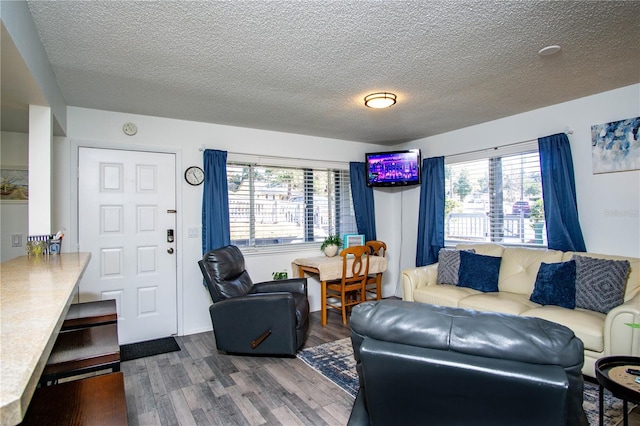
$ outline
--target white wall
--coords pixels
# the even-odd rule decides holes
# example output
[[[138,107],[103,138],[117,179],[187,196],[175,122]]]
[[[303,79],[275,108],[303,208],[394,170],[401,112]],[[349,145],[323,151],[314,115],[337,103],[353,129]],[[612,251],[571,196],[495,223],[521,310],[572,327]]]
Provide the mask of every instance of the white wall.
[[[78,145],[100,146],[110,148],[174,150],[178,153],[180,175],[190,165],[202,165],[202,152],[198,149],[203,145],[210,149],[226,150],[232,153],[278,156],[335,162],[364,161],[364,152],[380,150],[380,146],[347,141],[235,127],[69,107],[67,125],[67,138],[55,138],[54,143],[54,229],[66,229],[63,251],[77,250],[77,239],[75,211],[75,165],[72,165],[74,148]],[[208,315],[209,297],[202,284],[202,277],[196,262],[201,258],[201,238],[187,238],[187,229],[201,226],[201,208],[202,186],[192,187],[179,177],[178,188],[179,195],[177,237],[179,276],[183,302],[178,312],[182,317],[180,334],[188,334],[211,329],[211,323]],[[386,226],[398,213],[385,207],[387,194],[376,192],[376,204],[383,206],[377,214],[378,237],[388,243],[390,269],[383,275],[384,295],[394,294],[399,260],[393,231]],[[291,261],[296,258],[322,255],[319,250],[312,249],[298,252],[291,251],[275,254],[246,256],[247,268],[254,281],[270,280],[272,271],[286,270],[291,274]],[[313,312],[320,309],[319,285],[316,280],[309,280],[309,299]],[[122,132],[122,125],[130,120],[138,126],[138,133],[131,138]]]
[[[47,106],[29,105],[29,172],[29,182],[36,183],[29,186],[29,235],[46,235],[52,233],[52,199],[53,195],[52,186],[52,136],[53,132],[51,109]]]
[[[397,296],[401,297],[400,270],[415,266],[417,223],[417,215],[420,192],[420,186],[410,186],[412,187],[384,188],[374,188],[374,198],[376,214],[376,224],[377,238],[386,242],[388,250],[388,268],[385,279],[385,286],[382,297]],[[392,149],[382,146],[378,146],[377,151],[391,150]],[[412,242],[405,241],[407,235]],[[413,248],[406,250],[409,245]],[[415,205],[411,201],[415,199]]]
[[[591,125],[640,115],[640,84],[498,120],[401,145],[393,148],[413,147],[422,149],[423,157],[454,154],[533,139],[571,129],[574,133],[570,135],[575,169],[579,212],[588,251],[640,257],[640,171],[635,171],[595,175],[591,173]],[[233,152],[330,161],[363,161],[364,152],[386,150],[382,146],[299,135],[70,107],[68,111],[68,137],[54,139],[54,196],[53,229],[66,229],[64,251],[75,249],[73,241],[77,241],[75,212],[75,167],[72,150],[77,145],[168,150],[176,151],[181,172],[189,165],[202,165],[201,146]],[[179,284],[182,296],[180,334],[190,334],[211,328],[208,312],[209,298],[201,283],[201,275],[195,262],[201,257],[201,238],[186,238],[187,228],[200,227],[201,187],[192,187],[180,179],[178,187],[179,196],[177,238],[179,253]],[[384,278],[383,294],[387,296],[396,293],[400,270],[414,266],[415,261],[419,195],[419,187],[375,189],[375,197],[378,238],[387,242],[389,249],[389,268]],[[247,268],[255,281],[269,280],[273,271],[285,269],[291,274],[290,262],[293,258],[319,255],[316,249],[247,257]],[[313,279],[309,285],[312,310],[319,310],[319,284]],[[138,125],[138,135],[131,137],[124,135],[120,127],[129,120]]]
[[[25,249],[25,244],[28,233],[28,202],[0,202],[0,262],[6,261],[18,256],[26,254]],[[0,133],[0,165],[5,166],[15,166],[27,168],[28,164],[28,151],[29,143],[27,134],[7,132]],[[12,247],[11,240],[11,234],[22,234],[22,247]]]
[[[572,130],[573,134],[569,136],[573,156],[579,217],[588,252],[640,257],[640,170],[603,174],[592,174],[591,145],[591,125],[600,124],[640,116],[640,84],[622,88],[447,133],[414,141],[399,147],[421,148],[423,158],[452,155],[476,150],[515,143]],[[416,241],[419,197],[419,190],[404,193],[402,204],[404,220],[400,230],[403,237],[401,269],[415,266]]]

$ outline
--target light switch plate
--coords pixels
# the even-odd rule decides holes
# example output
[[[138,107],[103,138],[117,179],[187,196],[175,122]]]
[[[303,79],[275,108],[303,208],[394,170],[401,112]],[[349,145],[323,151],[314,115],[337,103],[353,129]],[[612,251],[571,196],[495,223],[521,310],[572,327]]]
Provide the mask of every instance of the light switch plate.
[[[199,233],[199,228],[197,227],[193,228],[188,228],[188,238],[197,238]]]
[[[12,234],[11,237],[11,246],[14,247],[21,247],[22,245],[22,234]]]

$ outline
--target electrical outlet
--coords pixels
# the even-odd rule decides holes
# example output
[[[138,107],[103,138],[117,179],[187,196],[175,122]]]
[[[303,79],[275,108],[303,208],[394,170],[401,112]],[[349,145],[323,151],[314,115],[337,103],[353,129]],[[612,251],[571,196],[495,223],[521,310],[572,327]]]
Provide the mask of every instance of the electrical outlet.
[[[11,246],[14,247],[22,247],[22,234],[12,234],[11,237]]]

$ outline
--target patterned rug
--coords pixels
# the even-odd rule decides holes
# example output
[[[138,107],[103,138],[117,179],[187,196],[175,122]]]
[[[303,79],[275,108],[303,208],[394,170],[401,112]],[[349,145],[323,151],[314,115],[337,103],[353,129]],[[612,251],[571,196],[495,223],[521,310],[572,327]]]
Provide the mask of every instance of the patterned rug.
[[[359,386],[350,338],[346,338],[299,351],[296,356],[355,398]],[[585,381],[583,405],[589,421],[590,425],[598,425],[598,386]],[[604,425],[614,426],[622,421],[622,401],[614,397],[606,390],[604,400]],[[629,410],[636,406],[630,403]]]

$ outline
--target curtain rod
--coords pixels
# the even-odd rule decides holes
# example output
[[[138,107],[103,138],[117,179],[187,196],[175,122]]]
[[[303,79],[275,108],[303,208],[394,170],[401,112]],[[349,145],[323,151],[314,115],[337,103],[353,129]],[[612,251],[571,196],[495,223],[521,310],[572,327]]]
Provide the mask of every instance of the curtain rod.
[[[458,154],[453,154],[448,157],[455,157],[461,155],[466,155],[480,152],[484,152],[492,150],[497,150],[501,148],[509,147],[531,143],[537,141],[537,139],[529,140],[492,147],[475,150],[462,153]],[[261,155],[242,153],[238,152],[226,151],[230,154],[241,155],[252,155],[257,157],[279,159],[284,158],[296,160],[310,160],[306,158],[286,157],[267,155]],[[207,149],[205,144],[202,144],[199,149],[200,152],[203,152]],[[563,133],[570,135],[574,132],[570,129]],[[347,163],[338,161],[338,163]]]
[[[463,152],[463,153],[449,155],[444,157],[454,158],[458,156],[462,156],[472,154],[483,152],[486,152],[494,150],[496,151],[502,148],[511,147],[528,144],[530,143],[537,142],[538,139],[532,139],[503,145],[485,148],[480,149],[472,151]],[[573,134],[572,130],[568,130],[563,133],[569,135]]]
[[[241,156],[247,156],[259,158],[263,158],[277,160],[284,160],[282,159],[291,160],[307,161],[320,162],[325,162],[324,160],[316,160],[308,158],[295,157],[279,156],[270,155],[254,154],[238,152],[228,151],[226,152],[229,154]],[[348,165],[350,163],[347,161],[328,160],[326,161],[332,164]],[[203,143],[198,150],[203,153],[207,148]]]
[[[290,157],[282,157],[269,155],[253,154],[237,152],[229,151],[225,151],[229,154],[236,155],[242,155],[259,157],[266,158],[284,158],[296,160],[307,160],[309,159]],[[199,149],[200,152],[204,152],[207,148],[205,144],[202,144]]]
[[[258,157],[271,158],[286,158],[296,160],[309,160],[304,158],[286,157],[276,156],[270,155],[252,154],[244,152],[245,153],[241,152],[225,151],[229,154],[236,155],[242,155]],[[207,148],[205,144],[202,144],[199,149],[200,152],[204,152]]]

